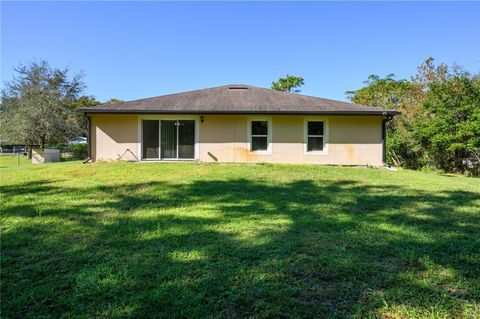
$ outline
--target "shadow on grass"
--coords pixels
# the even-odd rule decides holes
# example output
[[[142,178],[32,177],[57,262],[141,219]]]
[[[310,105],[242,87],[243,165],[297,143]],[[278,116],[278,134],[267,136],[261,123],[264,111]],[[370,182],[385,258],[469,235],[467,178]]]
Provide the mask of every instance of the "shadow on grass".
[[[434,194],[395,187],[365,186],[350,180],[323,184],[307,180],[278,184],[240,179],[170,184],[158,182],[79,188],[61,188],[47,181],[30,182],[1,189],[4,197],[36,195],[15,205],[4,207],[2,216],[24,218],[25,222],[2,235],[2,314],[6,317],[66,316],[215,317],[293,317],[370,316],[386,305],[402,305],[421,310],[436,308],[454,316],[461,314],[464,303],[479,303],[480,252],[480,233],[479,194],[465,191],[443,192]]]

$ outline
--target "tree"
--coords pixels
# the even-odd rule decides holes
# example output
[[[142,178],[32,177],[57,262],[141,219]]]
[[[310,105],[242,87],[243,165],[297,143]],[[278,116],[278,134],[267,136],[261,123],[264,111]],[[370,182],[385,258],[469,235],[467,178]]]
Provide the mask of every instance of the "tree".
[[[409,104],[416,100],[418,96],[418,87],[412,83],[404,79],[398,80],[394,80],[395,74],[389,74],[383,78],[377,75],[369,75],[367,80],[363,82],[367,86],[355,91],[347,91],[346,94],[352,101],[359,104],[397,110],[405,108]]]
[[[98,101],[92,96],[80,96],[79,98],[75,100],[74,105],[74,109],[78,110],[85,107],[89,107],[96,106],[102,104],[102,103]],[[84,114],[77,111],[75,113],[76,121],[77,119],[77,124],[80,129],[80,135],[86,135],[87,133],[87,122]]]
[[[291,76],[287,74],[285,78],[279,78],[277,82],[272,82],[272,90],[281,91],[286,92],[299,93],[302,92],[298,89],[294,89],[304,85],[304,79],[301,77]]]
[[[112,98],[108,100],[101,104],[110,104],[123,102],[124,101],[119,99],[113,98]]]
[[[423,91],[427,91],[430,83],[435,82],[442,81],[446,81],[449,73],[449,69],[448,66],[442,63],[437,66],[433,63],[434,59],[433,57],[428,57],[421,65],[417,67],[417,74],[412,77],[412,81],[421,85]]]
[[[396,81],[392,73],[383,78],[373,75],[364,82],[368,85],[359,90],[346,92],[350,99],[355,103],[399,110],[402,114],[397,116],[389,123],[387,138],[387,158],[397,165],[412,168],[417,168],[429,166],[441,169],[447,172],[466,172],[473,175],[480,175],[479,169],[480,161],[480,76],[469,74],[458,67],[451,68],[443,64],[437,66],[433,63],[434,59],[429,56],[417,69],[417,74],[411,77],[411,81],[403,80]]]
[[[392,162],[396,165],[413,168],[417,168],[423,165],[421,161],[422,155],[422,151],[417,141],[411,138],[411,125],[422,111],[421,103],[422,99],[422,93],[421,86],[415,83],[402,79],[397,81],[394,74],[389,74],[383,78],[377,75],[370,75],[365,82],[366,86],[356,91],[347,91],[346,93],[352,102],[359,104],[373,106],[381,108],[398,110],[402,113],[387,124],[387,161]]]
[[[461,70],[452,74],[447,73],[443,79],[436,78],[429,84],[425,100],[423,104],[426,114],[415,123],[414,133],[428,154],[431,165],[449,172],[463,172],[468,169],[464,164],[464,160],[480,163],[480,80]],[[479,175],[478,166],[472,171],[474,175]]]
[[[8,141],[12,143],[20,143],[28,145],[40,144],[42,147],[49,143],[63,142],[76,135],[81,134],[82,130],[78,122],[78,116],[75,102],[84,88],[81,75],[77,74],[70,76],[68,68],[58,69],[53,69],[44,60],[15,68],[17,75],[14,79],[6,84],[1,96],[2,114],[2,122],[1,129],[2,141]]]

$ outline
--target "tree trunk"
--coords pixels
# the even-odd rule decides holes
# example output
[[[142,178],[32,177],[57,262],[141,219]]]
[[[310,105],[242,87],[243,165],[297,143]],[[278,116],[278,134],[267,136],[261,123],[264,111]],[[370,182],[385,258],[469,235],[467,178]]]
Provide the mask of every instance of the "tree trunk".
[[[391,158],[393,161],[395,165],[395,166],[400,167],[402,167],[401,161],[393,149],[391,152]]]

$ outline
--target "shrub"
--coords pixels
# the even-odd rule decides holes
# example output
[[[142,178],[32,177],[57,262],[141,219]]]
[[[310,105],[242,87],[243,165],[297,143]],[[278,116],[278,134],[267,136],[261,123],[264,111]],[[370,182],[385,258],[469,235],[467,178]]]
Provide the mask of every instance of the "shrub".
[[[75,145],[71,145],[71,150],[73,159],[78,160],[83,160],[87,158],[88,156],[88,144],[73,144]]]

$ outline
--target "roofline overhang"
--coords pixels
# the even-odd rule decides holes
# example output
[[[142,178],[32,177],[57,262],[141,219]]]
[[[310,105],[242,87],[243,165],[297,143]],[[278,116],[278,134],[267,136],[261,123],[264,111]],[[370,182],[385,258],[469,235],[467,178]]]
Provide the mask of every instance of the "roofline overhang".
[[[117,110],[95,109],[81,109],[78,111],[85,113],[110,114],[196,114],[200,115],[217,114],[227,115],[232,114],[265,114],[288,115],[361,115],[374,115],[383,116],[392,115],[392,116],[401,114],[400,112],[391,110],[367,111],[321,111],[317,112],[299,111],[223,111],[217,111],[213,110],[209,111],[187,110],[178,111],[166,110]]]

